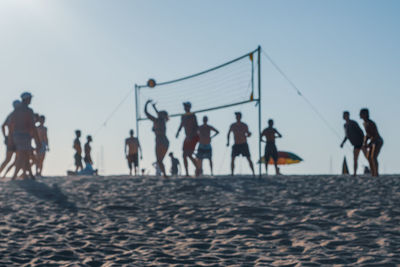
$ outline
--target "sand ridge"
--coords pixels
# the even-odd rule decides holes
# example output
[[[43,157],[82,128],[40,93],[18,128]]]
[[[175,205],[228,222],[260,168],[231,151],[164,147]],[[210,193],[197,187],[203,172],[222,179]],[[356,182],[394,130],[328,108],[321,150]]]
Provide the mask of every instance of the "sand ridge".
[[[141,178],[116,176],[112,177],[68,177],[42,178],[37,181],[0,181],[0,266],[20,265],[33,266],[48,265],[81,266],[184,265],[215,266],[227,265],[234,266],[282,266],[359,265],[394,266],[400,263],[400,176],[385,176],[378,179],[367,177],[311,176],[287,176],[258,179],[249,177],[183,178],[173,178],[167,179],[151,177]]]

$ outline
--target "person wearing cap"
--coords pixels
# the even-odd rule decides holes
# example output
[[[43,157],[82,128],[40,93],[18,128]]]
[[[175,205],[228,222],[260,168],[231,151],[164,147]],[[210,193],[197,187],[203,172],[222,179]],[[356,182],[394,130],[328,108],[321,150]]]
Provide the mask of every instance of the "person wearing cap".
[[[36,127],[35,128],[34,114],[33,110],[29,106],[31,102],[32,96],[29,92],[24,92],[21,96],[22,101],[20,105],[15,109],[10,118],[10,135],[12,136],[12,140],[15,145],[16,150],[15,169],[13,179],[17,179],[16,178],[18,174],[21,169],[23,170],[23,176],[25,179],[27,174],[33,179],[34,177],[31,170],[30,159],[32,156],[33,147],[32,149],[32,137],[35,141],[36,145],[36,149],[40,149],[41,145],[39,139]]]
[[[15,147],[14,142],[13,144],[12,139],[10,136],[10,118],[12,114],[13,113],[10,113],[2,125],[2,132],[5,140],[6,150],[6,157],[0,167],[0,173],[2,173],[2,172],[7,165],[11,160],[12,157],[16,150]],[[16,101],[13,101],[13,105],[14,111],[21,103],[22,102],[18,100],[14,100]],[[8,132],[6,135],[6,127]]]
[[[199,142],[198,130],[198,126],[197,119],[195,114],[191,112],[191,102],[184,102],[183,104],[185,113],[181,117],[181,122],[176,135],[177,139],[182,128],[186,129],[185,130],[185,134],[186,136],[183,145],[183,155],[184,165],[186,173],[186,176],[189,176],[188,167],[188,157],[192,161],[196,169],[196,174],[198,174],[198,164],[193,156],[198,140]]]
[[[230,143],[230,135],[232,131],[234,138],[234,144],[232,147],[232,151],[231,158],[232,156],[231,165],[231,171],[232,177],[234,174],[234,167],[235,167],[234,163],[237,156],[241,155],[247,158],[249,165],[254,176],[255,175],[254,170],[253,164],[250,157],[250,153],[249,148],[247,142],[247,138],[251,136],[251,132],[249,130],[247,125],[241,121],[242,115],[240,112],[235,112],[236,122],[231,125],[228,132],[227,141],[227,147]]]

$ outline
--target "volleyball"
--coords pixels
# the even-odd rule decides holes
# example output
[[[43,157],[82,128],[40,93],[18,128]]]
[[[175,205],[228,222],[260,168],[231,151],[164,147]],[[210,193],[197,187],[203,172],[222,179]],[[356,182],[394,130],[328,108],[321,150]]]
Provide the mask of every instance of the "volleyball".
[[[154,88],[156,85],[156,81],[153,79],[149,79],[147,83],[147,86],[151,88]]]

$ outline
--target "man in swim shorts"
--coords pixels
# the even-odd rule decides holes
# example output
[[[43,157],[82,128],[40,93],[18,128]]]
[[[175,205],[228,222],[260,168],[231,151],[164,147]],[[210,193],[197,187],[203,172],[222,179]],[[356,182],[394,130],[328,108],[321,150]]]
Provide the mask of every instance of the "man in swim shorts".
[[[363,150],[363,151],[366,156],[366,150],[363,146],[364,136],[364,134],[362,130],[356,121],[350,119],[350,114],[348,111],[344,111],[343,114],[343,118],[345,121],[344,127],[345,133],[345,137],[340,146],[342,148],[348,139],[353,146],[353,151],[354,171],[353,176],[356,176],[357,172],[358,164],[358,160],[360,151]]]
[[[281,174],[280,173],[277,163],[278,163],[278,151],[275,143],[275,139],[277,138],[281,138],[283,136],[273,127],[274,123],[275,122],[271,119],[269,120],[268,121],[268,126],[261,134],[261,141],[263,141],[263,137],[265,137],[266,138],[265,155],[264,154],[265,165],[267,176],[268,174],[268,167],[269,159],[272,157],[277,175]]]
[[[220,133],[219,132],[219,131],[212,126],[208,125],[208,117],[204,115],[203,120],[203,125],[202,125],[198,128],[199,142],[197,153],[199,174],[203,173],[202,165],[203,159],[208,159],[210,163],[211,175],[213,176],[212,150],[211,143],[211,139]],[[214,133],[211,137],[211,131],[215,132]]]
[[[188,102],[183,103],[185,113],[181,117],[181,122],[176,135],[177,139],[182,128],[186,129],[185,130],[185,135],[186,135],[183,146],[183,155],[184,163],[186,174],[186,176],[189,176],[188,167],[188,157],[192,161],[196,169],[196,174],[198,171],[198,165],[196,161],[193,156],[194,151],[199,140],[199,137],[197,132],[198,126],[196,115],[193,113],[191,113],[191,104],[192,103]]]
[[[227,142],[227,146],[229,146],[230,140],[230,135],[232,131],[235,143],[232,147],[231,173],[233,177],[234,173],[234,166],[235,158],[240,155],[244,156],[247,160],[251,169],[253,176],[255,176],[253,164],[250,157],[250,153],[249,148],[247,142],[247,138],[251,136],[251,131],[250,133],[247,125],[241,121],[242,115],[240,112],[235,112],[236,119],[236,123],[233,123],[230,127],[227,138],[228,138]]]
[[[130,171],[130,175],[132,175],[132,167],[134,167],[134,171],[136,177],[137,174],[138,162],[138,153],[140,149],[140,154],[142,155],[141,147],[138,138],[134,137],[134,131],[130,129],[130,137],[125,140],[125,154],[128,162],[128,166]]]

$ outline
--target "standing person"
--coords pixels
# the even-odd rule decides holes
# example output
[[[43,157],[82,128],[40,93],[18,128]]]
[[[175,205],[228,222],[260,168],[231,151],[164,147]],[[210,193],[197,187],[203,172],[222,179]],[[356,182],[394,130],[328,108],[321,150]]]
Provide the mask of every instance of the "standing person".
[[[358,160],[360,151],[363,150],[363,151],[366,156],[366,151],[364,147],[363,146],[364,138],[364,134],[362,130],[356,121],[350,119],[350,114],[348,111],[344,111],[343,114],[343,119],[344,119],[346,123],[344,125],[345,133],[345,137],[340,146],[342,148],[348,139],[353,146],[354,173],[353,176],[356,176],[357,172],[358,164]]]
[[[183,146],[183,155],[184,165],[186,173],[186,176],[189,176],[188,167],[188,157],[192,162],[196,169],[196,174],[198,171],[198,165],[196,161],[193,156],[194,150],[195,152],[196,145],[199,140],[198,131],[198,125],[196,115],[193,113],[191,113],[191,102],[184,102],[183,104],[185,113],[181,117],[181,122],[176,135],[177,139],[182,128],[186,129],[185,130],[185,135],[186,135]]]
[[[236,123],[233,123],[230,127],[227,138],[228,138],[227,143],[228,147],[230,143],[230,135],[233,131],[234,139],[234,144],[232,147],[232,151],[231,158],[232,156],[231,165],[231,171],[232,177],[234,174],[234,166],[235,168],[234,162],[236,157],[240,155],[245,156],[248,161],[249,165],[254,176],[255,176],[253,164],[250,157],[250,153],[249,148],[247,142],[247,138],[251,136],[251,131],[250,133],[247,125],[241,121],[242,115],[240,112],[235,112],[236,119]]]
[[[137,175],[138,161],[138,153],[140,149],[141,158],[142,160],[142,152],[140,144],[138,138],[134,138],[134,131],[130,129],[130,137],[125,140],[125,154],[128,162],[128,166],[130,170],[130,175],[132,175],[132,164],[134,168],[135,177]]]
[[[174,157],[173,153],[171,152],[170,151],[169,155],[171,159],[171,175],[173,176],[177,176],[178,174],[178,165],[180,168],[180,163],[178,159]]]
[[[85,152],[84,160],[85,164],[88,164],[93,165],[93,162],[91,156],[91,148],[90,143],[92,142],[92,138],[91,135],[88,135],[87,137],[87,141],[84,146],[84,154]]]
[[[49,151],[49,144],[48,140],[47,127],[44,126],[45,120],[45,116],[41,115],[39,118],[39,125],[37,128],[38,135],[41,146],[40,150],[38,150],[37,154],[37,158],[36,173],[38,176],[42,176],[43,163],[44,161],[46,152]]]
[[[148,112],[148,106],[153,100],[148,100],[145,105],[144,111],[148,119],[150,119],[153,123],[153,127],[152,129],[155,134],[156,138],[156,155],[157,163],[164,177],[167,177],[164,164],[163,165],[163,160],[168,150],[169,145],[169,141],[166,135],[166,122],[169,120],[167,111],[158,111],[155,104],[152,104],[153,108],[158,116],[156,118]]]
[[[379,176],[379,171],[378,156],[383,145],[383,140],[378,131],[376,124],[370,119],[369,114],[369,110],[365,108],[360,110],[360,117],[364,122],[364,126],[366,133],[363,144],[367,151],[367,157],[369,161],[372,176],[377,177]],[[369,144],[368,142],[369,139]]]
[[[22,101],[20,105],[15,109],[10,118],[10,122],[9,126],[10,132],[12,139],[9,138],[8,143],[13,142],[16,148],[15,171],[13,177],[14,180],[17,177],[18,173],[22,168],[23,172],[23,177],[26,178],[27,173],[34,180],[30,164],[30,158],[32,154],[32,138],[34,138],[36,145],[36,149],[40,149],[41,146],[39,140],[36,128],[34,122],[34,114],[32,109],[28,107],[32,99],[32,95],[28,92],[24,92],[21,96]]]
[[[212,150],[211,143],[211,139],[215,137],[215,136],[219,134],[219,131],[212,126],[208,125],[208,117],[204,115],[203,119],[203,123],[198,129],[199,141],[198,152],[197,150],[198,165],[199,173],[203,174],[202,173],[203,171],[202,167],[203,159],[208,159],[210,164],[211,174],[213,176]],[[211,137],[211,131],[215,132],[214,133]]]
[[[273,127],[274,123],[275,122],[271,119],[269,120],[268,121],[268,127],[264,129],[262,133],[261,134],[261,141],[263,141],[263,137],[267,138],[266,139],[265,154],[264,154],[266,173],[268,176],[268,167],[269,159],[272,157],[275,166],[276,174],[279,175],[280,173],[277,163],[278,163],[278,151],[275,143],[275,139],[277,138],[281,138],[283,136]]]
[[[12,141],[12,136],[10,136],[10,118],[12,113],[10,113],[7,117],[5,121],[2,125],[2,131],[5,141],[4,140],[6,147],[6,157],[0,167],[0,173],[2,173],[2,172],[7,165],[11,160],[12,157],[16,150],[15,147],[14,143]],[[18,100],[14,100],[16,101],[13,101],[13,105],[14,111],[21,103],[22,102]],[[7,134],[6,132],[6,127],[8,132]],[[10,143],[9,141],[10,138]]]
[[[73,147],[75,151],[74,158],[76,169],[75,168],[75,172],[76,174],[79,170],[83,170],[82,159],[82,149],[80,139],[81,135],[81,131],[80,130],[76,130],[75,133],[76,137],[74,140]]]

